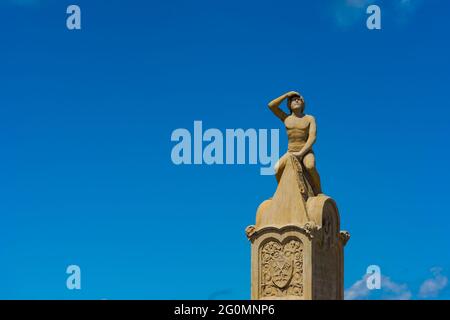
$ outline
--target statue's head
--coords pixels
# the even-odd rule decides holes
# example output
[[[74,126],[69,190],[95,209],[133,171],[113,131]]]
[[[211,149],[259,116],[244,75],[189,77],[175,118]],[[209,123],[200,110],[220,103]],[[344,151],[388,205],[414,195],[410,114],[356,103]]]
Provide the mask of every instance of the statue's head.
[[[303,97],[299,95],[294,95],[289,98],[287,102],[288,109],[289,109],[291,113],[295,110],[299,110],[302,114],[304,112],[305,106],[305,102]]]

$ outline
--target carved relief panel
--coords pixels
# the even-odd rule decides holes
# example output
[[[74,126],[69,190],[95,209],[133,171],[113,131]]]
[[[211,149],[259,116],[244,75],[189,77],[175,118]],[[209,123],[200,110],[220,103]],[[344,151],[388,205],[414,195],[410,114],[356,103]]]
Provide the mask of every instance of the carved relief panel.
[[[274,239],[267,240],[260,248],[259,258],[260,264],[260,298],[270,298],[290,296],[294,296],[303,297],[303,243],[297,239],[289,238],[282,243]]]

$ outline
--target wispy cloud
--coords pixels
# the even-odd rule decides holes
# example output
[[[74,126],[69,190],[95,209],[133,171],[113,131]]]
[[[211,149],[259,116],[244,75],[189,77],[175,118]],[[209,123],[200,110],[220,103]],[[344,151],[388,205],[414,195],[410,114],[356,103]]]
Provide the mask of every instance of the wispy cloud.
[[[437,297],[441,290],[447,286],[448,282],[448,278],[441,274],[443,268],[435,267],[431,269],[433,277],[424,281],[420,287],[419,293],[419,297],[424,298],[433,298]]]
[[[382,297],[384,299],[395,300],[409,300],[412,298],[412,294],[409,290],[407,285],[405,284],[399,284],[394,282],[388,277],[382,276],[382,280],[381,281],[383,293],[384,293]]]
[[[403,283],[398,283],[394,281],[389,277],[381,274],[381,288],[378,290],[370,290],[367,286],[367,279],[370,275],[366,274],[360,279],[355,282],[351,287],[346,290],[344,295],[346,300],[361,300],[372,299],[395,300],[409,300],[413,298],[413,294],[409,289],[407,284]],[[442,268],[438,267],[435,267],[430,270],[433,276],[422,283],[416,297],[421,298],[436,298],[448,284],[448,277],[442,274]]]
[[[363,278],[355,282],[349,289],[345,290],[344,294],[345,300],[358,300],[365,299],[369,296],[370,292],[370,291],[367,286],[366,281],[368,276],[367,274],[363,276]]]
[[[363,300],[371,298],[372,293],[376,292],[381,294],[381,299],[390,300],[409,300],[412,296],[411,292],[406,284],[400,284],[393,281],[387,276],[381,276],[381,288],[378,290],[372,290],[368,289],[366,282],[369,275],[366,274],[359,280],[354,283],[350,288],[346,290],[344,295],[346,300]]]
[[[341,27],[348,27],[358,22],[359,21],[363,21],[366,13],[366,7],[370,4],[371,0],[335,0],[332,10],[334,11],[334,16],[336,24]]]

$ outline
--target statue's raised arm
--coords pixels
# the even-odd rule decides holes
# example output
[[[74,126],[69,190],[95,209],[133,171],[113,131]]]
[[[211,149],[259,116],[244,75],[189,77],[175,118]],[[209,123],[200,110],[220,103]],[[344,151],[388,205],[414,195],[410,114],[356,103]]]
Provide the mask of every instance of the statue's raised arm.
[[[268,105],[269,109],[283,122],[289,116],[279,107],[284,100],[287,99],[291,99],[291,98],[296,96],[300,96],[299,92],[291,91],[287,93],[286,93],[275,99],[271,101]],[[289,106],[289,102],[288,100],[288,104]]]

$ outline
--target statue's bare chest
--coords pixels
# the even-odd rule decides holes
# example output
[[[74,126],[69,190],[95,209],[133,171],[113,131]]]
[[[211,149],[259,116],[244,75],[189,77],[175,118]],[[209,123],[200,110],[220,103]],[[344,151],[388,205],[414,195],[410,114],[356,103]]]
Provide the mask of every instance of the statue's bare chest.
[[[285,119],[284,123],[287,130],[294,129],[306,130],[309,126],[309,122],[307,118],[305,117],[299,118],[295,116],[289,116]]]

